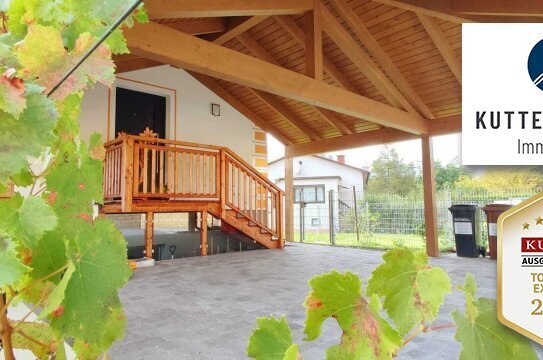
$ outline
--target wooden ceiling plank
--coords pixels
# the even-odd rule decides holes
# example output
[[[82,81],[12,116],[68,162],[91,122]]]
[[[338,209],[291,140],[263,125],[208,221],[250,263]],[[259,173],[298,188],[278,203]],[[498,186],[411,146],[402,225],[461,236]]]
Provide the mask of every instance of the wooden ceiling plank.
[[[385,144],[394,142],[418,139],[420,136],[390,128],[384,128],[377,130],[369,131],[338,137],[328,138],[313,142],[304,144],[296,144],[290,145],[285,148],[285,156],[289,157],[293,157],[323,153],[326,152],[337,151],[368,146]],[[456,114],[447,117],[434,119],[430,121],[430,136],[436,136],[461,132],[461,114]]]
[[[288,14],[302,14],[312,9],[314,4],[314,0],[230,0],[226,1],[222,0],[146,0],[145,5],[151,19],[178,18],[220,17],[237,16],[251,16],[264,15],[266,16]]]
[[[350,59],[358,68],[364,74],[392,105],[398,107],[402,107],[409,112],[413,114],[419,114],[389,79],[379,68],[375,63],[351,36],[328,9],[323,6],[322,11],[323,22],[325,31],[336,44]]]
[[[449,45],[446,39],[433,18],[420,13],[417,13],[418,17],[422,24],[426,30],[452,72],[458,81],[461,86],[462,84],[462,68],[460,62]]]
[[[306,74],[308,76],[321,81],[323,80],[323,48],[322,44],[323,34],[321,16],[321,9],[320,0],[315,0],[314,10],[308,11],[305,15],[305,52]]]
[[[246,46],[256,57],[260,59],[276,65],[280,65],[276,59],[271,56],[267,50],[262,47],[259,43],[246,33],[238,36],[238,40]],[[343,135],[348,134],[352,134],[352,132],[346,125],[342,123],[340,119],[335,116],[332,112],[317,107],[311,106],[322,118]]]
[[[283,26],[283,27],[301,47],[305,50],[305,45],[306,41],[304,32],[303,31],[290,16],[276,16],[275,18],[277,22]],[[323,66],[328,75],[344,88],[352,92],[357,93],[357,90],[344,75],[333,63],[327,56],[323,54]]]
[[[388,74],[403,93],[419,111],[423,115],[429,119],[435,118],[428,107],[418,95],[404,76],[395,65],[390,58],[350,6],[345,0],[332,0],[332,3],[338,12],[344,19],[354,33],[366,47],[372,55]]]
[[[379,124],[418,134],[427,134],[429,122],[421,117],[323,82],[312,79],[306,76],[264,61],[206,41],[156,23],[151,22],[146,24],[136,24],[133,28],[124,30],[129,48],[133,54],[228,81],[334,111]]]
[[[217,44],[222,45],[236,37],[244,33],[251,28],[262,22],[270,16],[253,16],[246,18],[238,18],[230,19],[225,32],[219,35],[215,38],[211,40]]]
[[[285,145],[289,145],[293,142],[282,134],[277,131],[268,124],[267,121],[262,118],[257,114],[243,104],[211,78],[207,76],[189,71],[190,74],[201,83],[231,106],[238,111],[263,130],[269,133],[279,141]]]
[[[226,23],[225,19],[221,18],[211,18],[207,19],[201,19],[190,21],[176,22],[164,24],[172,28],[183,32],[188,34],[195,35],[201,35],[217,33],[224,32],[226,29]]]

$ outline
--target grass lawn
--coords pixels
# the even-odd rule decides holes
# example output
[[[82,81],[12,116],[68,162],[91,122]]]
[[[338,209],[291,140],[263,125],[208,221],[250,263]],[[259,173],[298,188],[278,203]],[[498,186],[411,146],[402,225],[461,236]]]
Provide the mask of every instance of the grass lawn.
[[[356,233],[335,233],[335,245],[337,246],[382,249],[389,249],[401,246],[413,249],[425,249],[425,239],[419,235],[405,234],[360,234],[358,242]],[[329,232],[305,232],[304,243],[331,245],[330,240]],[[440,243],[440,251],[453,251],[453,244],[442,240]],[[296,242],[300,242],[300,233],[296,231],[294,237]]]

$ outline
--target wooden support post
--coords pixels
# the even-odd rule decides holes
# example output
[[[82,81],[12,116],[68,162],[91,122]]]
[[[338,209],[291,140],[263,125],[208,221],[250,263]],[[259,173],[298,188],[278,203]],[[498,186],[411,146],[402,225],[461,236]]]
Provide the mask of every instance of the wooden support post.
[[[122,149],[123,153],[122,170],[123,168],[124,178],[121,186],[122,198],[121,206],[123,212],[130,212],[132,208],[133,193],[134,179],[134,174],[133,170],[134,166],[134,139],[129,138],[124,140],[123,139]]]
[[[427,136],[423,136],[421,139],[422,149],[423,184],[424,194],[424,210],[425,220],[426,242],[426,248],[428,256],[436,257],[439,256],[439,246],[438,233],[437,214],[436,193],[436,189],[432,143],[431,137]]]
[[[294,197],[293,174],[293,158],[285,158],[285,241],[294,241]]]
[[[306,13],[305,16],[305,30],[306,35],[305,39],[306,43],[305,49],[306,63],[306,75],[318,80],[323,80],[323,62],[322,39],[322,30],[320,6],[320,0],[315,0],[315,5],[313,10]]]
[[[206,256],[207,254],[207,210],[203,211],[202,210],[201,216],[200,237],[201,235],[200,244],[201,252],[201,256]]]
[[[153,248],[154,226],[154,213],[152,212],[147,212],[146,217],[145,243],[145,256],[149,258],[153,258]]]

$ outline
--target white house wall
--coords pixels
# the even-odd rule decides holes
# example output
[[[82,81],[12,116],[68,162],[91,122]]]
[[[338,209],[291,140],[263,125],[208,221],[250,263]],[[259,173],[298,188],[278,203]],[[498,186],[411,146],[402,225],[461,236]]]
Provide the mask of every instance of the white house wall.
[[[92,132],[98,132],[102,134],[104,140],[115,138],[115,87],[122,87],[138,91],[147,92],[167,97],[167,138],[172,139],[228,147],[251,164],[258,165],[259,170],[266,171],[262,167],[262,154],[258,154],[255,149],[256,141],[262,146],[262,141],[257,141],[255,134],[260,131],[254,124],[218,97],[186,72],[169,66],[162,66],[120,74],[111,92],[106,86],[98,85],[85,93],[80,121],[83,138],[88,138]],[[221,105],[221,116],[215,118],[211,113],[211,102]]]

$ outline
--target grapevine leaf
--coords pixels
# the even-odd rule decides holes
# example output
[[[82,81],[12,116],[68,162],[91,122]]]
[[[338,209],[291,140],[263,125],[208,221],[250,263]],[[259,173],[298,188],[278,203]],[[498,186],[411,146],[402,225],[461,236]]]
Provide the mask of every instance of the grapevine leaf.
[[[0,289],[6,285],[15,283],[22,275],[30,270],[30,269],[24,265],[18,260],[16,256],[10,249],[6,248],[0,248]]]
[[[320,335],[322,323],[329,318],[335,318],[343,332],[340,344],[332,347],[327,352],[327,359],[390,359],[401,343],[401,337],[380,314],[380,302],[376,295],[368,301],[361,295],[361,282],[357,275],[349,272],[342,274],[334,271],[309,280],[309,284],[312,290],[310,294],[306,299],[304,305],[307,310],[307,316],[304,333],[307,335],[305,340],[312,341]]]
[[[27,31],[27,24],[23,22],[23,18],[26,13],[25,4],[25,0],[11,0],[8,10],[8,26],[10,33],[18,38],[23,38]]]
[[[53,141],[54,137],[52,133],[54,128],[57,115],[53,102],[40,92],[43,89],[35,86],[27,86],[26,93],[27,101],[27,105],[25,109],[18,119],[6,113],[0,112],[2,119],[0,122],[0,182],[5,182],[7,178],[27,168],[29,155],[35,157],[40,155],[43,149]]]
[[[31,185],[34,183],[34,179],[32,175],[28,169],[22,169],[19,173],[12,176],[11,177],[11,178],[15,185],[19,186],[24,187]]]
[[[452,316],[457,326],[457,331],[454,338],[462,344],[462,349],[459,360],[500,360],[517,359],[536,360],[537,356],[529,339],[501,324],[496,317],[496,303],[493,299],[481,298],[475,299],[475,283],[472,276],[468,276],[464,288],[466,295],[466,316],[457,310],[452,312]]]
[[[67,263],[66,252],[66,243],[64,239],[63,234],[60,230],[54,230],[46,233],[36,245],[30,248],[31,257],[29,265],[32,267],[31,277],[35,280],[42,278],[62,268]],[[61,275],[59,274],[58,276],[48,279],[56,284],[59,280],[60,282]]]
[[[76,219],[74,229],[77,229],[73,239],[69,241],[68,257],[74,263],[75,269],[67,285],[63,302],[63,314],[52,319],[51,323],[54,328],[65,334],[82,340],[89,343],[98,343],[103,340],[103,324],[107,321],[112,309],[117,305],[117,289],[124,285],[130,276],[131,272],[127,264],[126,253],[126,243],[122,235],[115,227],[113,223],[104,219],[98,219],[94,223]]]
[[[11,78],[7,72],[0,76],[0,110],[10,114],[17,118],[18,118],[26,106],[26,98],[24,97],[25,87],[23,80],[17,77],[11,76]]]
[[[35,342],[28,339],[17,332],[13,332],[13,348],[30,350],[39,360],[45,360],[50,359],[52,354],[56,354],[55,359],[66,359],[65,349],[63,341],[59,340],[49,325],[44,323],[32,322],[24,322],[16,326],[19,329],[27,335],[47,346],[40,345]]]
[[[75,271],[75,267],[72,262],[69,262],[68,266],[66,271],[62,277],[62,279],[54,289],[49,296],[46,304],[40,313],[38,318],[42,319],[48,316],[61,305],[62,301],[64,300],[65,292],[67,285],[70,280],[72,275]]]
[[[42,199],[37,197],[30,196],[24,199],[24,201],[19,211],[19,219],[21,228],[26,234],[28,239],[40,239],[46,231],[53,230],[57,225],[57,218],[51,206]]]
[[[257,318],[257,328],[253,330],[247,349],[247,353],[249,357],[259,360],[297,360],[299,353],[298,346],[292,343],[292,335],[286,317],[282,316],[280,320],[273,317]]]
[[[384,308],[397,327],[401,335],[405,335],[416,325],[424,321],[430,324],[436,317],[440,307],[443,303],[445,295],[451,292],[451,286],[450,279],[443,269],[429,266],[427,255],[421,252],[413,252],[407,249],[393,249],[383,255],[384,263],[374,270],[368,282],[367,293],[370,296],[374,294],[384,298]]]

